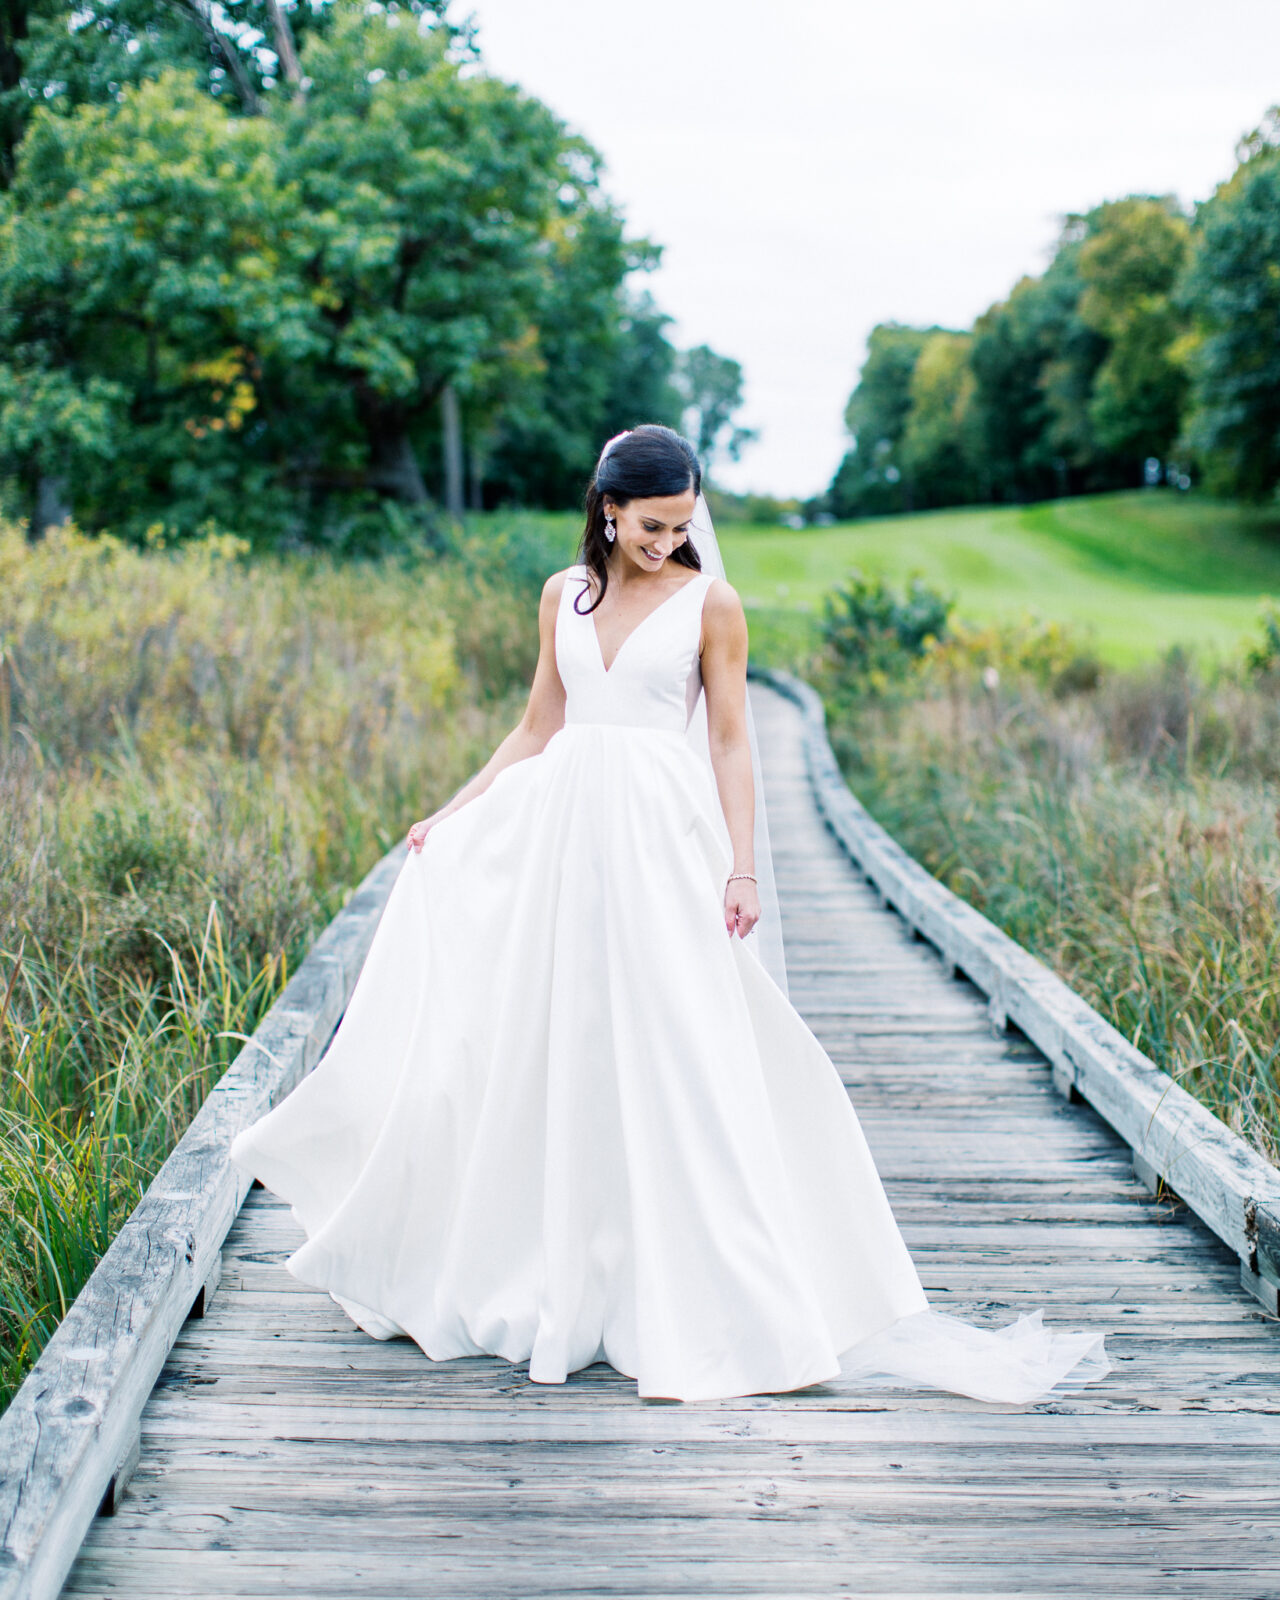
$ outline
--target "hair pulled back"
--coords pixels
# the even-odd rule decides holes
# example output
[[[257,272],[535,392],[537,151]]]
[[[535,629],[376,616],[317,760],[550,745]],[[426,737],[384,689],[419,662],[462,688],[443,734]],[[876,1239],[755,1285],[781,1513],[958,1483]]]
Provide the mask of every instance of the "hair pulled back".
[[[632,500],[673,496],[692,490],[696,497],[701,491],[702,469],[693,445],[675,430],[660,424],[643,424],[618,437],[601,457],[585,496],[586,521],[579,557],[595,576],[597,593],[593,602],[584,608],[574,606],[585,616],[602,602],[608,582],[607,559],[611,547],[605,536],[604,500],[606,495],[619,506],[627,506]],[[695,544],[688,540],[673,551],[669,560],[695,570],[702,570]]]

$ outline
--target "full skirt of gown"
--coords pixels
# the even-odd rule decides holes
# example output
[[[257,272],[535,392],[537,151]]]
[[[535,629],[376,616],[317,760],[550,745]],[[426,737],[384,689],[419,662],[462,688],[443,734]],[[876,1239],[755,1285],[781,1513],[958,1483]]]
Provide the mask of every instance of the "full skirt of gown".
[[[434,826],[419,853],[407,851],[344,1017],[323,1059],[289,1096],[234,1140],[230,1157],[288,1203],[307,1238],[285,1263],[297,1280],[325,1290],[373,1338],[409,1335],[433,1361],[488,1353],[527,1365],[530,1380],[552,1384],[598,1360],[635,1379],[640,1396],[695,1400],[794,1390],[840,1377],[884,1377],[994,1400],[1031,1401],[1067,1377],[1086,1382],[1110,1370],[1100,1334],[1048,1331],[1036,1312],[997,1332],[930,1309],[847,1093],[828,1055],[749,947],[723,926],[727,836],[707,768],[672,728],[591,721],[567,723],[539,754],[502,770],[485,792]]]

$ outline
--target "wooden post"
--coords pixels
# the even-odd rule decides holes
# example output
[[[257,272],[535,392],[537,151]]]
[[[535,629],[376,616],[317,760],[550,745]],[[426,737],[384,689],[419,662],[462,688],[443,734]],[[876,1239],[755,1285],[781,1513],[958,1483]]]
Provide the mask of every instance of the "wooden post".
[[[227,1153],[234,1136],[287,1094],[317,1062],[347,1004],[404,856],[399,844],[374,868],[315,944],[249,1042],[219,1081],[106,1252],[0,1420],[0,1600],[56,1600],[94,1513],[113,1514],[137,1459],[137,1435],[142,1408],[186,1319],[203,1313],[219,1276],[221,1246],[251,1183],[247,1174],[230,1164]]]
[[[114,1516],[119,1507],[122,1496],[137,1467],[140,1457],[140,1428],[135,1427],[130,1438],[115,1467],[98,1507],[97,1516]]]
[[[203,1319],[213,1294],[220,1280],[222,1265],[222,1254],[220,1249],[215,1256],[211,1267],[193,1302],[188,1319]]]
[[[821,700],[811,686],[783,672],[753,672],[802,707],[805,719],[806,760],[818,805],[828,826],[884,904],[891,905],[988,997],[991,1024],[1001,1031],[1012,1023],[1045,1054],[1060,1092],[1089,1103],[1131,1147],[1135,1175],[1154,1192],[1170,1192],[1188,1206],[1241,1260],[1241,1283],[1275,1314],[1280,1301],[1280,1172],[1139,1050],[1052,971],[926,871],[867,813],[847,786],[830,750]]]

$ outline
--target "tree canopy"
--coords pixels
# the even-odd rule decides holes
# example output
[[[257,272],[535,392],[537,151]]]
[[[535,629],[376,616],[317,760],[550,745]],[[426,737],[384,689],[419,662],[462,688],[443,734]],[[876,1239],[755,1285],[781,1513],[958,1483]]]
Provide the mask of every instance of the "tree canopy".
[[[384,508],[467,494],[474,505],[509,497],[533,504],[575,504],[601,441],[620,427],[648,419],[677,423],[688,403],[666,317],[631,283],[660,260],[657,246],[630,236],[605,191],[598,154],[535,98],[487,73],[468,30],[420,0],[0,0],[0,484],[39,524],[71,513],[85,525],[138,534],[160,523],[173,536],[215,521],[263,541],[313,539],[359,544],[391,526]],[[720,442],[740,401],[741,371],[712,351],[690,353],[739,372],[710,443]]]
[[[1191,215],[1171,196],[1132,195],[1065,218],[1051,262],[1040,276],[1023,278],[967,332],[885,325],[876,328],[845,415],[852,443],[825,498],[826,507],[845,517],[972,501],[1026,500],[1137,485],[1158,474],[1183,484],[1194,474],[1223,492],[1264,500],[1280,491],[1280,154],[1280,112],[1273,112],[1264,127],[1241,143],[1238,171]]]
[[[1280,112],[1276,110],[1265,125],[1242,144],[1240,166],[1200,209],[1196,223],[1196,247],[1184,285],[1185,300],[1194,312],[1194,333],[1187,343],[1194,401],[1187,432],[1199,458],[1205,462],[1212,486],[1256,500],[1272,497],[1280,484]]]
[[[732,460],[737,460],[743,447],[757,436],[754,430],[734,426],[733,417],[742,404],[744,375],[739,363],[716,352],[705,344],[684,352],[678,364],[676,383],[684,408],[686,430],[696,447],[705,469],[709,469],[722,449]]]

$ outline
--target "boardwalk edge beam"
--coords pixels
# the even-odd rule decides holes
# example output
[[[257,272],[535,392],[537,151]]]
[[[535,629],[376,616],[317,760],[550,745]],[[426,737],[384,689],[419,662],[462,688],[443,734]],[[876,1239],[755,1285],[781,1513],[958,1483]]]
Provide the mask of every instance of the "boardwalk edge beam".
[[[56,1600],[96,1512],[111,1510],[133,1467],[142,1409],[188,1316],[200,1314],[217,1284],[219,1253],[251,1181],[227,1157],[232,1138],[290,1092],[318,1060],[351,995],[404,853],[399,845],[376,866],[317,942],[257,1031],[223,1075],[99,1263],[1,1420],[0,1600]],[[1137,1171],[1149,1185],[1167,1184],[1238,1255],[1242,1282],[1275,1314],[1280,1307],[1280,1173],[1154,1065],[1052,972],[928,874],[871,818],[845,785],[828,742],[822,704],[812,687],[784,673],[754,673],[800,707],[810,785],[827,826],[882,899],[987,996],[994,1025],[1016,1024],[1047,1056],[1059,1092],[1088,1101],[1132,1148]]]
[[[284,1097],[317,1062],[347,1004],[403,856],[399,846],[380,860],[317,941],[255,1033],[224,1073],[92,1273],[0,1421],[0,1529],[0,1600],[56,1600],[96,1512],[111,1512],[136,1459],[139,1417],[187,1316],[201,1313],[217,1282],[220,1249],[249,1188],[250,1176],[230,1164],[228,1150],[235,1135]]]
[[[909,856],[852,794],[839,769],[828,738],[823,703],[812,686],[783,671],[753,670],[752,675],[789,698],[802,711],[806,762],[815,798],[828,827],[877,893],[917,934],[930,942],[950,968],[963,974],[987,997],[994,1026],[1016,1025],[1048,1058],[1055,1087],[1068,1099],[1085,1099],[1132,1148],[1136,1175],[1152,1190],[1164,1185],[1187,1205],[1239,1258],[1242,1284],[1274,1315],[1280,1314],[1280,1171],[1143,1054],[1059,977]]]

